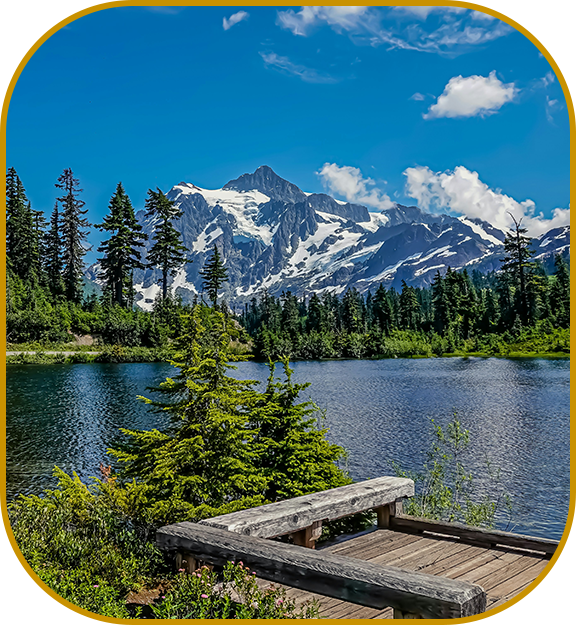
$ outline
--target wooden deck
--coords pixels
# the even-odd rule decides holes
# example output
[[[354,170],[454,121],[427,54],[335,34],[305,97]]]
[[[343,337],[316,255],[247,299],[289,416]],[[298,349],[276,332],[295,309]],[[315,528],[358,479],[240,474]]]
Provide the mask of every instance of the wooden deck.
[[[427,573],[479,584],[487,592],[487,610],[494,608],[507,602],[533,581],[544,569],[549,561],[543,555],[510,548],[499,548],[491,549],[469,545],[445,537],[421,536],[380,529],[319,549],[336,554],[419,572]],[[378,610],[310,593],[289,587],[286,594],[298,603],[314,598],[320,603],[320,616],[324,618],[360,618],[393,619],[392,609]],[[262,581],[263,586],[270,584]]]

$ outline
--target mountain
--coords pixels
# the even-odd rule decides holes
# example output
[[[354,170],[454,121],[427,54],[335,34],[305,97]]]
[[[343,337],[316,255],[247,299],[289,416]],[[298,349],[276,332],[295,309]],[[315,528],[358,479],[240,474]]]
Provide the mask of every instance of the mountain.
[[[223,294],[229,303],[242,304],[267,288],[274,295],[288,289],[298,295],[331,291],[340,293],[353,286],[363,292],[377,287],[380,282],[398,288],[403,280],[417,287],[429,284],[437,270],[477,268],[484,272],[497,269],[503,254],[504,232],[481,220],[426,213],[414,206],[398,205],[381,213],[369,212],[365,206],[339,201],[325,194],[307,193],[277,175],[270,167],[261,166],[253,174],[245,174],[215,190],[206,190],[186,181],[176,185],[166,194],[184,213],[174,225],[182,233],[183,243],[189,249],[191,262],[180,269],[170,282],[171,291],[187,301],[202,290],[200,272],[216,242],[222,254],[230,277]],[[135,271],[134,279],[137,305],[148,311],[160,290],[158,270]],[[569,227],[553,229],[533,242],[537,257],[545,261],[558,252],[569,249]],[[141,210],[136,215],[148,235],[153,235],[154,225]],[[92,265],[86,276],[98,283],[98,265]]]

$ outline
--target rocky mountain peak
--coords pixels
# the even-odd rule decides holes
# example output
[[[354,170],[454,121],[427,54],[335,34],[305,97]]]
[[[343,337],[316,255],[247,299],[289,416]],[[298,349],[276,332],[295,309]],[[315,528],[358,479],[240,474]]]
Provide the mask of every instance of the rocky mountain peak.
[[[268,196],[270,199],[293,203],[304,201],[307,197],[297,186],[280,177],[267,164],[259,167],[251,174],[244,174],[238,178],[230,181],[222,188],[240,191],[247,191],[256,190]]]

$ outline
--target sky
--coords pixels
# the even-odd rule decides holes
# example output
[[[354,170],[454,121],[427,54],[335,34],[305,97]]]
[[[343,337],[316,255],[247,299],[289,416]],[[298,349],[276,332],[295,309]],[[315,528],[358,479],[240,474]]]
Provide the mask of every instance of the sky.
[[[129,7],[106,9],[81,18],[55,33],[34,55],[21,74],[10,104],[7,127],[7,163],[19,173],[34,208],[51,212],[56,195],[54,184],[64,168],[70,167],[79,179],[90,222],[101,223],[117,183],[121,180],[136,209],[142,208],[148,187],[166,191],[181,181],[218,189],[228,181],[265,164],[307,192],[327,192],[337,198],[367,205],[372,210],[383,210],[398,202],[427,210],[482,218],[504,229],[511,223],[509,212],[520,218],[534,237],[569,220],[569,124],[565,98],[550,65],[530,41],[509,26],[480,12],[444,7]],[[91,230],[88,263],[95,259],[100,232]]]

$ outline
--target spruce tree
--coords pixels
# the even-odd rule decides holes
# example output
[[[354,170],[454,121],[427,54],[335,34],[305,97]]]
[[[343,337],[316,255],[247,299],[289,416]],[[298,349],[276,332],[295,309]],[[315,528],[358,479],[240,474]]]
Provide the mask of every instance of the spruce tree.
[[[102,271],[101,276],[105,281],[112,298],[113,302],[123,307],[129,307],[133,299],[132,275],[134,269],[143,269],[145,265],[141,262],[141,251],[136,249],[143,246],[148,237],[142,233],[142,227],[136,220],[132,204],[121,183],[118,183],[115,194],[111,197],[109,205],[109,213],[104,219],[104,223],[95,226],[99,229],[111,233],[111,237],[99,247],[97,251],[105,253],[104,257],[99,260]]]
[[[152,238],[154,242],[147,255],[148,267],[153,268],[159,268],[162,274],[162,300],[166,299],[168,291],[168,279],[170,275],[174,275],[177,269],[181,267],[187,260],[185,255],[186,249],[182,242],[180,233],[172,226],[172,221],[181,217],[183,213],[174,204],[158,187],[156,191],[149,189],[146,201],[146,217],[157,220]]]
[[[7,265],[18,277],[24,280],[29,280],[36,276],[38,265],[38,246],[35,241],[36,237],[32,210],[21,181],[14,168],[10,168],[7,173],[6,180],[6,241]]]
[[[507,255],[502,261],[502,265],[501,269],[503,273],[508,275],[515,287],[517,313],[523,325],[527,325],[529,318],[529,302],[528,298],[529,282],[535,264],[529,260],[535,254],[530,248],[532,239],[526,236],[527,229],[521,226],[522,220],[518,221],[510,214],[514,224],[514,229],[505,235],[504,247]]]
[[[61,204],[61,226],[63,253],[62,257],[63,267],[62,274],[66,298],[70,301],[78,303],[82,300],[84,280],[83,276],[84,264],[83,259],[88,249],[85,244],[88,232],[83,229],[90,226],[88,220],[82,216],[88,212],[82,209],[86,203],[77,196],[83,191],[79,187],[79,180],[75,178],[71,169],[65,169],[55,186],[63,191],[63,195],[56,200]]]
[[[146,402],[165,413],[172,423],[162,431],[122,431],[128,438],[128,442],[111,451],[121,464],[120,475],[131,478],[135,476],[144,488],[147,512],[156,518],[165,521],[198,519],[262,503],[267,479],[257,474],[255,460],[257,453],[254,444],[255,431],[250,420],[251,411],[257,404],[260,394],[254,390],[255,381],[240,381],[226,374],[234,366],[228,363],[244,359],[231,353],[230,346],[233,322],[220,313],[198,305],[186,319],[184,334],[176,342],[176,352],[171,363],[179,369],[178,374],[162,383],[159,390],[167,400]]]
[[[58,205],[56,201],[50,220],[50,227],[45,236],[44,244],[45,252],[45,263],[46,279],[48,287],[52,295],[57,298],[63,295],[65,290],[62,274],[63,264],[62,260],[63,248],[60,232],[60,217]]]
[[[213,307],[216,308],[218,293],[224,283],[228,281],[228,274],[216,245],[214,244],[211,257],[203,268],[199,273],[203,280],[203,288],[207,293]]]
[[[562,327],[569,327],[570,323],[570,274],[568,265],[562,256],[559,254],[555,256],[555,273],[552,279],[549,296],[551,309],[557,323]]]
[[[399,311],[401,326],[406,329],[415,330],[419,329],[421,313],[421,308],[417,298],[416,293],[413,287],[408,286],[406,282],[402,279],[402,290],[399,299]]]

